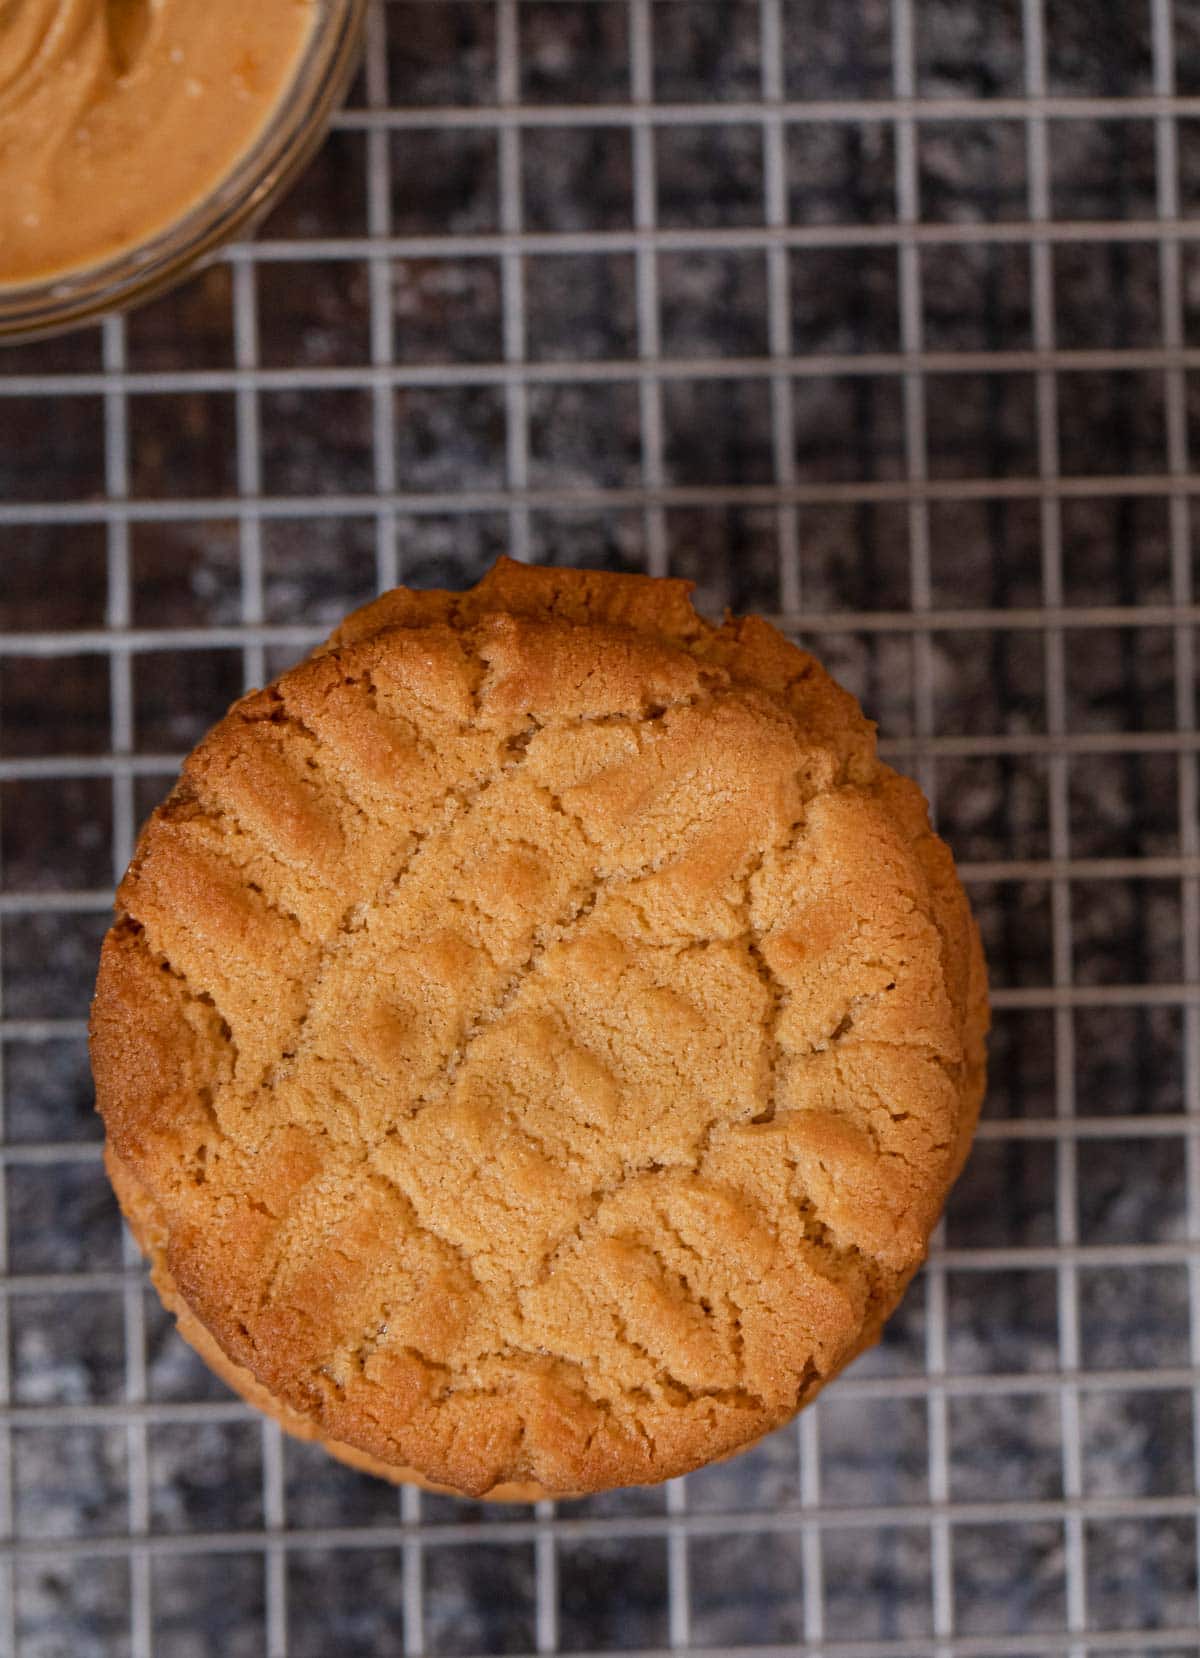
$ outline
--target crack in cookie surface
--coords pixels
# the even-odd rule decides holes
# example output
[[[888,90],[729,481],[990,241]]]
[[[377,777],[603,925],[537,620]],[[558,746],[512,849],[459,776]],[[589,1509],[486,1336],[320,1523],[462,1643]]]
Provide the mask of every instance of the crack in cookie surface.
[[[467,1492],[521,1480],[562,1493],[668,1476],[748,1442],[783,1420],[876,1332],[921,1256],[977,1109],[984,1026],[976,943],[958,884],[914,794],[875,761],[871,728],[817,665],[761,623],[701,623],[678,585],[502,568],[469,595],[389,595],[338,631],[331,647],[235,707],[189,760],[180,787],[150,823],[118,898],[125,916],[107,941],[92,1025],[98,1094],[113,1152],[155,1219],[143,1229],[162,1274],[234,1365],[329,1439]]]

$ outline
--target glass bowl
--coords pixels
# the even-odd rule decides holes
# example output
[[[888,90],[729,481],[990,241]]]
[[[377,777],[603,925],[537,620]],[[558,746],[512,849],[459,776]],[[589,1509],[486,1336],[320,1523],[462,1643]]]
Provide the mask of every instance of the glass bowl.
[[[316,151],[358,65],[368,0],[319,0],[312,35],[292,80],[257,141],[209,195],[166,228],[144,242],[98,264],[25,285],[0,287],[0,343],[16,343],[73,328],[142,303],[175,285],[231,241],[254,227],[291,185]]]

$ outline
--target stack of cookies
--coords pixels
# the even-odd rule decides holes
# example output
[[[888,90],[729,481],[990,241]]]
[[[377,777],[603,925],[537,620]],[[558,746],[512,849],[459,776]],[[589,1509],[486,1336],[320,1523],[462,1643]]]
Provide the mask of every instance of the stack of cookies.
[[[983,1086],[986,985],[977,934],[947,849],[931,831],[920,791],[877,760],[873,727],[813,659],[757,618],[705,622],[681,582],[502,564],[467,594],[396,590],[349,618],[314,657],[235,705],[197,749],[142,835],[105,945],[92,1019],[93,1058],[112,1181],[181,1331],[230,1384],[292,1431],[379,1475],[492,1498],[570,1495],[673,1476],[744,1447],[786,1420],[877,1335],[915,1270],[969,1145]]]

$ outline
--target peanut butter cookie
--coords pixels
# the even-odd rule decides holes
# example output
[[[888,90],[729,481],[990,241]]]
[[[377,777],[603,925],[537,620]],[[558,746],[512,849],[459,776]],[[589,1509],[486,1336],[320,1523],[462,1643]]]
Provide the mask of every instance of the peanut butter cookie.
[[[293,1430],[374,1471],[475,1495],[577,1494],[676,1475],[744,1446],[785,1421],[878,1334],[916,1268],[973,1131],[983,1084],[986,987],[979,941],[947,848],[932,834],[919,790],[877,760],[872,726],[815,661],[758,618],[703,622],[684,583],[501,563],[468,594],[394,591],[349,618],[313,658],[236,704],[197,749],[143,833],[105,943],[92,1018],[92,1054],[112,1180],[182,1331],[234,1386]]]

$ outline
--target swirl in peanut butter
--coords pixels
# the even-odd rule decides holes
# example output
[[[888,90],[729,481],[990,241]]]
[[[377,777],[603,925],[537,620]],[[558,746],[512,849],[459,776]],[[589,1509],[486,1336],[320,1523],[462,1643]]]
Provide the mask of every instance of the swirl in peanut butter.
[[[259,137],[290,84],[312,30],[317,0],[0,0],[0,285],[20,284],[67,275],[138,247],[185,215],[215,188]]]

